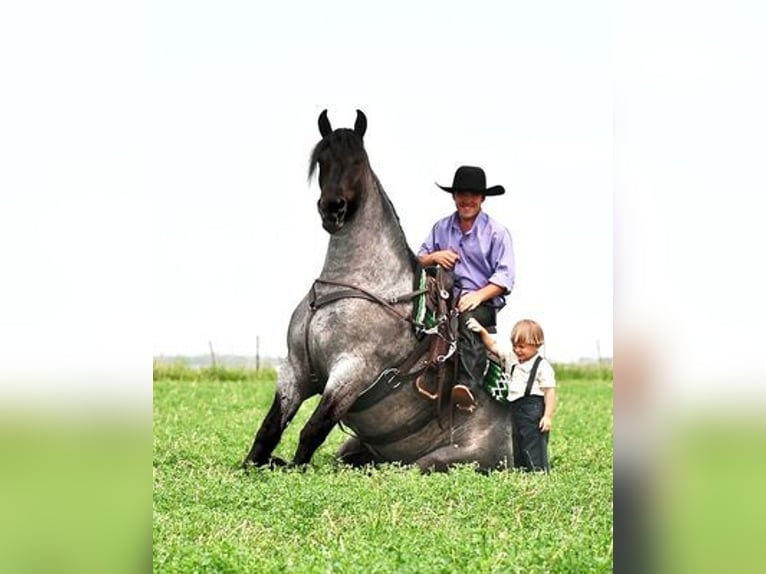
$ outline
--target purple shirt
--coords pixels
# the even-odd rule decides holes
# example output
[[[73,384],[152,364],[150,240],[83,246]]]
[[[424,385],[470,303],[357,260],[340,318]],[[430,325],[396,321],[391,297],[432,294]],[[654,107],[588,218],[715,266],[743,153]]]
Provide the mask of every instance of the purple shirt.
[[[452,250],[460,255],[453,270],[456,294],[461,295],[467,291],[474,291],[484,287],[490,282],[505,289],[504,294],[491,299],[488,303],[500,310],[505,304],[505,295],[509,295],[515,283],[515,262],[511,234],[506,228],[484,212],[480,211],[471,229],[467,233],[462,232],[457,212],[436,222],[431,231],[418,252],[418,256],[441,250]]]

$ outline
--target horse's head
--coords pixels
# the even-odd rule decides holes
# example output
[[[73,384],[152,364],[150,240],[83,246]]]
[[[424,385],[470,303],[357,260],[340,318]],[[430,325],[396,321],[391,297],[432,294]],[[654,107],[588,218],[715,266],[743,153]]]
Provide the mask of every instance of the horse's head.
[[[309,178],[319,167],[319,182],[321,193],[317,205],[322,221],[323,228],[331,234],[336,233],[352,218],[361,200],[367,175],[370,169],[368,159],[363,144],[363,137],[366,130],[366,116],[358,109],[354,129],[339,129],[333,130],[327,117],[327,109],[320,114],[318,122],[320,133],[323,139],[314,148],[310,163]]]

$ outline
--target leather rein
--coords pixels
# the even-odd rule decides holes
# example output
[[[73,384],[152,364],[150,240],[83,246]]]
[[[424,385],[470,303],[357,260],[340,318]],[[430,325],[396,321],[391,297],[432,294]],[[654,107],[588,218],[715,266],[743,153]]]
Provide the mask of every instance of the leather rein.
[[[309,306],[312,312],[326,305],[335,301],[347,298],[362,298],[379,304],[388,312],[407,322],[417,326],[416,322],[412,317],[402,314],[393,307],[395,305],[409,301],[425,293],[425,288],[413,291],[397,296],[386,299],[357,286],[343,282],[320,279],[316,279],[312,285],[309,298]],[[331,292],[323,295],[317,295],[316,290],[317,284],[327,285],[344,288],[344,290]]]
[[[400,319],[409,322],[417,329],[419,325],[413,318],[396,310],[394,306],[411,300],[425,293],[427,289],[419,289],[397,296],[386,299],[360,287],[344,282],[328,280],[317,278],[310,289],[308,302],[310,313],[305,330],[305,348],[309,366],[311,380],[316,384],[319,380],[311,360],[309,349],[309,326],[315,312],[322,307],[342,299],[355,298],[364,299],[381,305],[386,311]],[[316,291],[317,285],[325,285],[343,288],[342,290],[334,291],[320,295]]]

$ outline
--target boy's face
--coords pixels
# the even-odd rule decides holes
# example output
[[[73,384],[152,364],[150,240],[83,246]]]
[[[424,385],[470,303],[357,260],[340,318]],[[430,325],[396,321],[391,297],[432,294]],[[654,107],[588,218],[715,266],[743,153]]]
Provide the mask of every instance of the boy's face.
[[[513,342],[513,350],[520,362],[524,362],[532,358],[537,352],[539,347],[528,343]]]

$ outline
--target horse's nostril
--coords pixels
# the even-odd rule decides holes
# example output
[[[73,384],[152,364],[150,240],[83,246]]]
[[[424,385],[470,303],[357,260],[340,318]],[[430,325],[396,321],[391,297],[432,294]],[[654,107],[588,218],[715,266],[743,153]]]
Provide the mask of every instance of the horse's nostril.
[[[328,212],[339,212],[346,208],[346,200],[341,197],[335,197],[333,198],[325,199],[321,201],[321,205],[322,209]]]

